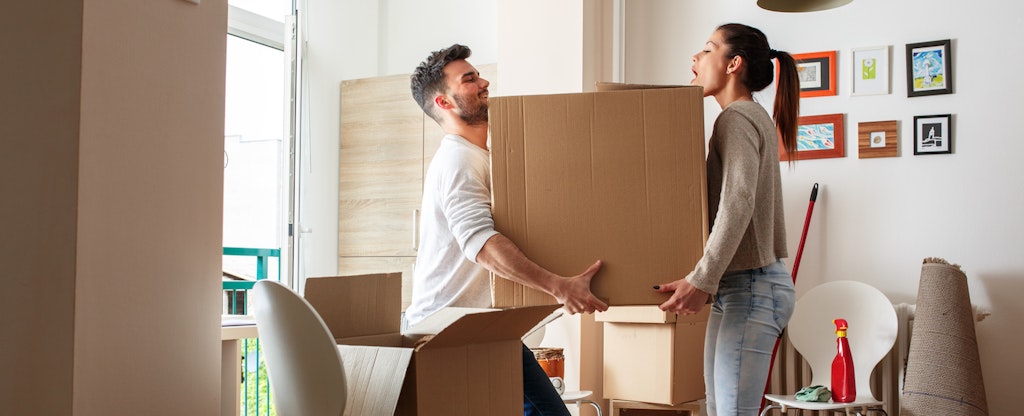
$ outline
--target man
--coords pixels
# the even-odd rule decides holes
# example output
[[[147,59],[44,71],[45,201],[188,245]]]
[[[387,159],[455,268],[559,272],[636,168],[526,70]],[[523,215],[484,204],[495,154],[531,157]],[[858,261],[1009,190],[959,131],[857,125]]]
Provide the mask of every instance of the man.
[[[566,277],[550,272],[527,258],[514,243],[494,229],[490,206],[490,162],[488,146],[488,81],[480,77],[478,71],[466,61],[472,52],[468,47],[457,44],[433,53],[418,66],[411,78],[411,89],[414,98],[426,114],[436,121],[446,133],[426,173],[420,224],[420,244],[413,274],[412,302],[405,315],[407,325],[414,325],[430,314],[445,307],[490,307],[490,287],[488,271],[550,294],[571,314],[607,310],[607,305],[590,292],[590,281],[602,265],[599,260],[578,276]],[[524,415],[568,415],[567,409],[529,350],[523,346]]]

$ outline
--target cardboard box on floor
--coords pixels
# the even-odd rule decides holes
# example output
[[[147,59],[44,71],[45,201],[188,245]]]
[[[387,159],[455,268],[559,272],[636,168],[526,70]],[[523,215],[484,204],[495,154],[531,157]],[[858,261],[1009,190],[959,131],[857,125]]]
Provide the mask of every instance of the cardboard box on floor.
[[[656,306],[618,306],[596,314],[595,319],[604,323],[604,363],[603,386],[605,398],[671,405],[697,400],[704,397],[703,366],[703,346],[710,307],[705,307],[699,314],[678,316],[661,310]]]
[[[702,401],[687,402],[676,405],[663,405],[639,402],[618,400],[610,400],[610,416],[695,416],[706,414],[706,410],[701,410],[704,406]]]
[[[522,336],[554,310],[554,306],[527,307],[503,310],[447,309],[429,317],[415,327],[401,333],[401,273],[358,276],[309,278],[305,282],[304,296],[320,315],[336,339],[345,365],[349,395],[345,415],[370,415],[385,414],[429,416],[452,415],[522,415]]]
[[[592,291],[610,305],[650,305],[662,303],[667,296],[654,292],[650,286],[685,276],[701,257],[707,234],[704,124],[702,89],[698,87],[659,87],[601,83],[599,92],[555,95],[491,97],[490,104],[493,212],[496,229],[512,240],[531,260],[558,274],[572,276],[582,272],[598,258],[605,264],[592,281]],[[495,307],[555,304],[549,295],[492,275],[492,299]]]

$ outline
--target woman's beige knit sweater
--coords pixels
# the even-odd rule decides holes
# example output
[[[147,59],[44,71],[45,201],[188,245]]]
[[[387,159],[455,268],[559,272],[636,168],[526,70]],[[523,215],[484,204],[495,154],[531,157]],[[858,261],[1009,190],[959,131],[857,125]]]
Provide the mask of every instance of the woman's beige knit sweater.
[[[787,252],[778,148],[778,133],[769,115],[761,105],[752,101],[737,101],[726,107],[716,120],[709,144],[707,163],[708,206],[710,233],[703,256],[686,279],[697,288],[710,294],[716,294],[721,277],[725,272],[763,267],[788,256]]]

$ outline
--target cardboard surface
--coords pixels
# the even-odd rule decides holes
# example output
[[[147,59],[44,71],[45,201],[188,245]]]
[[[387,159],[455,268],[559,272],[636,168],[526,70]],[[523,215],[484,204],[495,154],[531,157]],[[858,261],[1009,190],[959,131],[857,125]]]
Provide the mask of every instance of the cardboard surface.
[[[414,351],[408,348],[391,348],[360,346],[338,345],[346,373],[346,383],[348,387],[345,415],[366,415],[375,414],[390,415],[394,414],[405,375]]]
[[[656,306],[644,306],[620,314],[613,308],[597,317],[604,320],[604,398],[672,405],[704,398],[703,367],[703,346],[710,307],[706,307],[698,314],[679,317],[669,322],[657,323],[647,318],[660,315],[669,320]],[[639,322],[629,322],[622,319],[629,316],[635,316],[646,320]],[[644,307],[649,311],[637,311]]]
[[[304,296],[314,307],[323,319],[335,338],[340,338],[399,333],[401,324],[401,273],[390,273],[355,276],[320,277],[307,279],[304,288]],[[394,293],[400,294],[396,300]]]
[[[517,416],[522,414],[522,345],[520,337],[552,312],[557,306],[540,306],[498,310],[454,308],[439,313],[429,331],[418,325],[420,332],[434,332],[430,334],[403,334],[398,332],[400,316],[401,274],[394,273],[362,276],[307,278],[304,295],[325,321],[339,343],[352,345],[338,346],[345,364],[350,394],[345,415],[416,415],[423,416],[458,415],[467,416],[483,414]],[[427,340],[421,340],[422,335],[431,335]],[[381,322],[393,318],[393,323]]]
[[[567,276],[579,274],[599,258],[605,263],[592,282],[592,291],[611,305],[649,305],[662,303],[667,296],[654,292],[650,286],[686,275],[701,257],[707,232],[705,164],[702,90],[698,87],[680,87],[537,96],[492,97],[490,103],[493,211],[496,228],[518,245],[529,258],[553,272]],[[492,275],[494,307],[552,304],[556,301],[548,295]]]
[[[646,84],[630,84],[624,83],[602,82],[595,83],[597,92],[617,91],[622,90],[649,89],[660,88],[678,88],[684,86],[678,85],[668,85]],[[695,87],[699,89],[703,87]]]
[[[611,400],[610,407],[612,416],[693,416],[702,415],[701,410],[702,404],[699,402],[687,402],[676,405],[663,405],[648,403],[617,400]]]

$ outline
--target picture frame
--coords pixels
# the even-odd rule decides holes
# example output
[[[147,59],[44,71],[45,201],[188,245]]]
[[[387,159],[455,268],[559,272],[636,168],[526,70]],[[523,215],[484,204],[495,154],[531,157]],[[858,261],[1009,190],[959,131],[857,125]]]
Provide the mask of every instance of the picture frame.
[[[793,55],[797,68],[800,84],[800,98],[837,95],[836,64],[836,51],[819,52],[798,54]]]
[[[831,114],[799,117],[797,133],[797,147],[795,155],[790,155],[785,151],[780,140],[780,161],[817,159],[845,157],[844,124],[844,114]]]
[[[909,97],[949,94],[953,92],[953,80],[951,46],[951,39],[907,44],[906,49],[907,93]]]
[[[859,48],[853,49],[851,73],[853,78],[851,96],[880,95],[886,95],[890,93],[890,70],[889,65],[890,45]]]
[[[893,120],[884,121],[862,122],[858,124],[858,155],[859,159],[874,158],[895,157],[899,156],[899,152],[898,121]]]
[[[914,116],[914,155],[947,154],[952,153],[953,145],[953,137],[951,125],[951,114],[942,114],[938,115]]]

